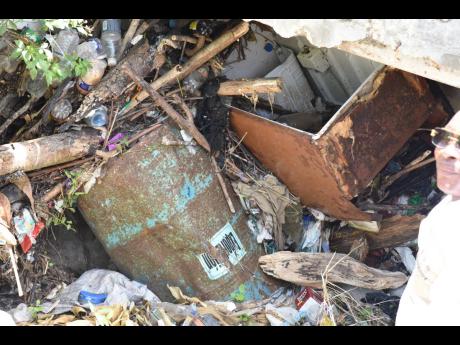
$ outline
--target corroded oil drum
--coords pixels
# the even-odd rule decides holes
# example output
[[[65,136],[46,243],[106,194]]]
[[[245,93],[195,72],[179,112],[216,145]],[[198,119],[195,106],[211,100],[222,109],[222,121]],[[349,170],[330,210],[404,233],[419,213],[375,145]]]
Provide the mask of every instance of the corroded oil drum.
[[[193,155],[186,146],[167,146],[161,144],[163,135],[180,140],[179,132],[174,128],[164,125],[147,136],[127,152],[109,161],[105,172],[88,194],[79,197],[79,208],[85,219],[121,272],[134,279],[145,284],[163,300],[173,300],[166,285],[180,287],[185,294],[206,299],[227,299],[236,291],[246,299],[260,299],[272,292],[275,287],[270,279],[258,268],[258,259],[263,250],[257,243],[247,225],[247,217],[237,197],[231,193],[231,197],[236,210],[234,214],[230,212],[208,154],[199,147]],[[233,192],[231,186],[227,183],[229,192]]]

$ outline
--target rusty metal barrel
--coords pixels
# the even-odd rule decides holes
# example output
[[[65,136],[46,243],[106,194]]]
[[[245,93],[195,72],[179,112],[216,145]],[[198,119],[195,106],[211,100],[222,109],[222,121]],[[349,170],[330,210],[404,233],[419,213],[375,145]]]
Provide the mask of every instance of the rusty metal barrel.
[[[247,225],[247,217],[237,197],[230,193],[236,212],[231,214],[208,154],[200,147],[162,145],[163,136],[180,141],[179,130],[168,125],[164,125],[145,137],[128,151],[109,161],[105,173],[88,193],[80,197],[78,202],[81,213],[120,271],[131,278],[145,284],[164,301],[173,300],[167,285],[180,287],[185,294],[205,299],[230,299],[237,290],[240,298],[259,299],[268,296],[276,288],[272,280],[258,268],[258,257],[264,254]],[[234,192],[228,182],[228,192]]]

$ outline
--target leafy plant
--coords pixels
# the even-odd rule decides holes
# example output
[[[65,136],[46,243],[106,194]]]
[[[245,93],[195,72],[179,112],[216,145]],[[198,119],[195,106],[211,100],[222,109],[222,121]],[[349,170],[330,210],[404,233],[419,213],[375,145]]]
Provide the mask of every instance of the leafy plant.
[[[243,324],[246,325],[251,321],[251,316],[247,315],[248,314],[243,314],[238,317]]]
[[[125,152],[129,147],[129,143],[127,138],[123,138],[123,139],[119,141],[119,142],[116,146],[117,150],[121,153]]]
[[[48,85],[56,81],[61,81],[68,77],[76,76],[80,76],[86,73],[91,66],[90,61],[79,58],[76,54],[70,55],[66,55],[60,60],[54,57],[48,42],[41,42],[42,38],[37,35],[31,35],[30,30],[26,30],[21,34],[16,33],[17,23],[22,20],[0,19],[0,37],[8,31],[17,39],[14,42],[15,48],[11,54],[11,59],[19,59],[24,62],[32,80],[36,78],[39,73],[43,75]],[[90,33],[88,28],[84,25],[85,21],[81,19],[45,19],[39,21],[43,32],[51,32],[57,29],[74,28],[83,35],[87,35]]]
[[[43,307],[41,306],[40,305],[41,301],[37,299],[35,305],[31,306],[28,308],[32,315],[33,320],[34,319],[37,319],[38,313],[43,311]]]
[[[232,293],[230,296],[235,302],[243,302],[245,299],[245,285],[243,284],[241,284],[238,289],[238,291]]]
[[[68,191],[64,194],[63,198],[56,202],[54,207],[56,211],[47,221],[47,226],[52,225],[57,226],[62,225],[68,230],[77,231],[73,226],[73,222],[66,217],[65,212],[67,210],[73,213],[75,212],[74,206],[79,196],[85,194],[84,192],[78,192],[79,186],[80,188],[79,178],[83,172],[77,171],[64,171],[64,173],[69,180],[69,187]]]

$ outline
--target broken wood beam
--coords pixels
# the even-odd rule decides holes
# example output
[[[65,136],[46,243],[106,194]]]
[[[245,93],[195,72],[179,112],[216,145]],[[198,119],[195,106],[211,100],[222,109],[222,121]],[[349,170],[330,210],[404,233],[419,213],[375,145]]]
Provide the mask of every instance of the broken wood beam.
[[[126,66],[121,70],[126,74],[141,87],[143,88],[156,104],[164,110],[180,127],[188,132],[197,142],[200,145],[209,152],[210,150],[210,146],[206,139],[199,131],[196,127],[193,122],[185,118],[179,113],[157,92],[154,89],[151,85],[144,80],[139,77],[130,67]]]
[[[354,286],[376,290],[381,290],[391,288],[397,288],[403,285],[408,279],[404,273],[400,272],[393,272],[376,269],[368,266],[344,254],[334,253],[313,253],[280,251],[272,254],[259,257],[259,263],[263,271],[270,276],[302,286],[307,286],[315,288],[322,288],[323,277],[327,282],[348,284]]]
[[[19,170],[28,171],[35,170],[71,161],[84,156],[94,151],[99,144],[100,137],[98,130],[89,128],[79,131],[72,131],[31,140],[22,142],[11,143],[0,146],[0,175],[8,174]]]
[[[330,240],[330,244],[331,250],[342,253],[348,253],[350,250],[354,241],[364,235],[369,245],[369,250],[373,250],[383,248],[389,248],[402,245],[417,238],[421,221],[423,220],[425,216],[418,214],[411,216],[404,216],[398,215],[382,220],[380,231],[377,233],[364,233],[362,231],[348,227],[332,232]]]
[[[143,44],[136,46],[128,52],[128,55],[121,60],[116,66],[108,72],[97,86],[86,95],[77,111],[67,118],[67,123],[77,122],[83,119],[89,111],[111,99],[116,99],[122,95],[131,81],[129,77],[120,72],[121,68],[126,65],[131,67],[139,76],[144,77],[154,69],[155,48],[150,46],[146,39]]]
[[[274,93],[278,93],[282,91],[282,82],[280,78],[272,78],[270,79],[239,80],[226,81],[221,83],[218,91],[218,95],[223,96],[239,96],[245,94],[251,94]]]
[[[245,22],[242,22],[232,29],[223,34],[217,39],[208,45],[204,47],[199,51],[183,65],[178,65],[173,68],[150,84],[153,90],[157,90],[166,85],[181,80],[207,62],[216,55],[232,44],[249,31],[249,23]],[[131,109],[148,97],[148,94],[145,89],[133,97],[128,105],[122,110],[125,112]]]

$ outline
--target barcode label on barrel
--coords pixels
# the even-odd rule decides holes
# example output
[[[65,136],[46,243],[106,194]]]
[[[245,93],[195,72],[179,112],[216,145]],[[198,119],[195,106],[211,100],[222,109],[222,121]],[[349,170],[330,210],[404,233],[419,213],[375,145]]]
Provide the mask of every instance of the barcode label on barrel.
[[[235,265],[243,258],[246,252],[242,244],[234,230],[231,225],[228,223],[211,238],[210,242],[214,247],[223,249],[227,254],[230,262]]]
[[[207,253],[206,253],[199,255],[198,258],[201,264],[208,276],[210,280],[215,280],[223,276],[228,273],[228,268],[217,260]]]
[[[245,256],[246,252],[241,242],[231,225],[228,223],[221,229],[210,239],[210,243],[215,247],[222,250],[226,253],[229,260],[232,265],[235,265]],[[215,280],[223,276],[229,272],[229,269],[222,263],[208,253],[204,253],[197,256],[203,268],[211,280]]]

